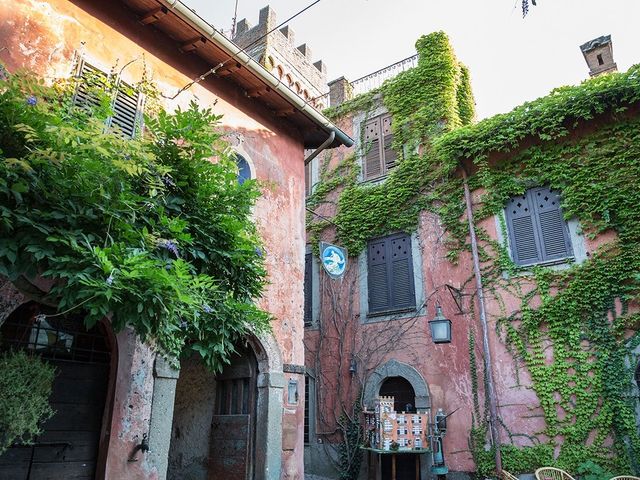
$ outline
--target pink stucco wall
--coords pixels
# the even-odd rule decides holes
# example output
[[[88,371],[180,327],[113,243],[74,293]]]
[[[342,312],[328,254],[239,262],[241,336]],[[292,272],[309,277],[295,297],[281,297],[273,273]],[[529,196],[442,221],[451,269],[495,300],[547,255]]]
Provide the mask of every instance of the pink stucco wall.
[[[273,332],[285,363],[301,365],[304,361],[302,315],[303,304],[304,204],[303,146],[301,137],[292,125],[277,118],[261,104],[247,97],[229,81],[211,77],[166,104],[169,109],[187,105],[193,98],[203,107],[215,106],[213,111],[223,115],[223,130],[234,133],[229,139],[252,165],[254,176],[266,182],[255,209],[255,217],[265,244],[269,283],[259,305],[274,315]],[[50,81],[71,75],[74,52],[84,52],[94,63],[107,69],[116,64],[122,66],[133,60],[123,71],[123,80],[133,82],[141,78],[145,64],[163,93],[169,96],[209,67],[192,55],[180,55],[175,44],[152,28],[141,26],[121,2],[103,2],[55,0],[42,1],[26,0],[19,2],[0,0],[0,36],[4,50],[0,51],[0,59],[10,71],[24,67],[34,70]],[[143,462],[126,462],[131,450],[148,427],[153,386],[153,353],[130,334],[121,333],[118,337],[120,356],[106,472],[108,478],[156,478],[154,467]],[[302,478],[302,401],[298,406],[290,407],[297,431],[293,450],[284,451],[282,471],[290,478]]]

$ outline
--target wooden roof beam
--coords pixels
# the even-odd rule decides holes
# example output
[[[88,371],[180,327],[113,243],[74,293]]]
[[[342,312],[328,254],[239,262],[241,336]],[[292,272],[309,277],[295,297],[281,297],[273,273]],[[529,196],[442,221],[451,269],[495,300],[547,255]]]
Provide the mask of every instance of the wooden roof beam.
[[[240,69],[241,67],[240,63],[235,62],[235,63],[228,65],[216,71],[216,74],[221,77],[227,76]]]
[[[168,14],[168,9],[164,6],[152,10],[147,12],[140,18],[139,22],[143,25],[153,24],[159,20],[163,17]]]
[[[198,48],[206,44],[206,38],[201,36],[202,37],[196,37],[185,42],[179,48],[181,52],[185,53],[194,51]]]
[[[261,87],[259,88],[255,88],[247,90],[247,96],[251,98],[256,98],[261,96],[268,92],[272,90],[268,87]]]

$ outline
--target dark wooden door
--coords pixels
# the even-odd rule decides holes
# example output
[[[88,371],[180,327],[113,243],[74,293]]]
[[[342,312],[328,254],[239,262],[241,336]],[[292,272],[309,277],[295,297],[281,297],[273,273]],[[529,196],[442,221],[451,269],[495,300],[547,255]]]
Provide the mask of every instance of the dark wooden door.
[[[250,480],[254,478],[255,436],[257,389],[257,362],[255,356],[249,347],[242,350],[232,358],[231,362],[216,379],[216,400],[212,420],[210,442],[209,469],[208,476],[209,480]]]
[[[91,480],[95,478],[96,465],[109,377],[109,348],[101,325],[86,331],[80,318],[50,318],[38,317],[38,309],[24,309],[9,317],[2,327],[2,348],[20,348],[40,356],[55,367],[56,371],[50,402],[55,413],[42,427],[43,433],[34,440],[33,445],[15,445],[0,457],[0,479],[23,480]]]

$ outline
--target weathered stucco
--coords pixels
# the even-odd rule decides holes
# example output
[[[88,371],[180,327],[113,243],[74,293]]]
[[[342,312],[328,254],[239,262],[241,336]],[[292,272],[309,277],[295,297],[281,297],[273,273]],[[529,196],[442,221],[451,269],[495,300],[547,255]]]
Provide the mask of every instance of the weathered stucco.
[[[203,107],[214,107],[215,112],[224,115],[221,128],[229,132],[253,165],[256,177],[264,182],[263,194],[255,208],[255,217],[264,241],[269,283],[259,304],[273,315],[273,333],[279,356],[278,363],[304,364],[302,314],[303,306],[304,202],[303,143],[295,128],[246,95],[231,82],[212,76],[166,104],[168,109],[187,105],[193,98]],[[124,81],[133,82],[140,79],[145,68],[149,71],[163,93],[169,96],[211,67],[193,56],[181,54],[174,43],[151,27],[142,27],[122,2],[94,2],[87,0],[10,1],[0,0],[0,36],[4,50],[0,51],[0,59],[10,71],[25,67],[34,70],[49,81],[72,74],[74,56],[80,52],[103,69],[129,64],[122,73]],[[155,353],[128,331],[118,333],[119,357],[106,465],[100,473],[107,478],[147,479],[164,478],[162,460],[139,453],[137,462],[128,462],[131,452],[149,430],[153,402]],[[272,380],[262,380],[270,386],[263,399],[264,417],[279,417],[279,421],[269,420],[269,434],[264,437],[271,461],[263,463],[273,465],[273,459],[282,459],[282,466],[271,470],[282,471],[286,478],[302,478],[303,466],[302,433],[303,429],[302,402],[282,410],[283,400],[281,370],[275,368]],[[293,448],[282,451],[281,432],[275,429],[283,423],[295,423]],[[2,283],[0,315],[19,299]],[[166,449],[167,440],[150,435],[150,448],[156,440]],[[211,398],[203,394],[203,403]]]

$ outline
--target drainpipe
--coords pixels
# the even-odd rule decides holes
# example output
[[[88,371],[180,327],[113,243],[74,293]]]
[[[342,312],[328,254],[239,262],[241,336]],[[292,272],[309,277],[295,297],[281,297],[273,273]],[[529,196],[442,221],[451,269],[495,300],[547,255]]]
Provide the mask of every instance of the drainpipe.
[[[493,372],[491,354],[489,343],[488,326],[485,304],[485,300],[479,260],[477,241],[474,224],[471,195],[468,183],[468,176],[463,164],[461,165],[467,214],[469,233],[470,237],[474,272],[480,317],[480,321],[482,328],[484,363],[486,378],[486,392],[488,399],[490,414],[490,419],[489,423],[491,440],[495,450],[495,456],[496,472],[499,479],[502,472],[502,464],[499,439],[498,424],[497,403],[493,377]]]
[[[331,131],[329,137],[317,148],[307,157],[304,161],[305,166],[311,162],[315,157],[321,153],[321,152],[332,144],[334,140],[336,135],[335,131]]]

